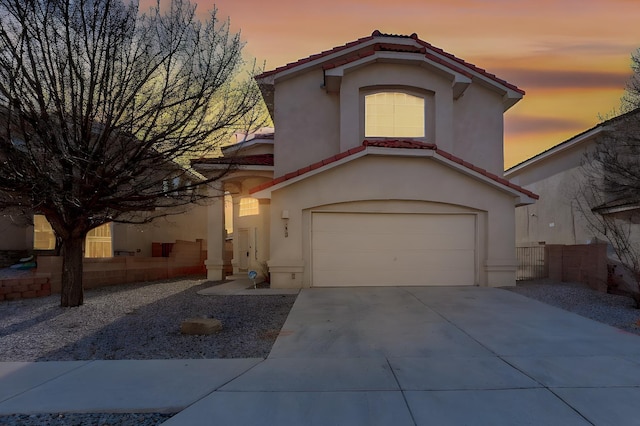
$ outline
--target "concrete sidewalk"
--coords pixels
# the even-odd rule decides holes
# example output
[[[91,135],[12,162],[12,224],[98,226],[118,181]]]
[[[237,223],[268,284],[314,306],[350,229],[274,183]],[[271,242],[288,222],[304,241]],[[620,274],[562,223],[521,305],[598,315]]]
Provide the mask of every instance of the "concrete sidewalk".
[[[640,419],[635,408],[640,396],[640,337],[503,290],[477,287],[445,288],[409,288],[302,289],[268,359],[0,363],[0,414],[43,412],[101,412],[182,411],[163,424],[168,425],[342,425],[515,425],[519,424],[570,425],[639,425]]]

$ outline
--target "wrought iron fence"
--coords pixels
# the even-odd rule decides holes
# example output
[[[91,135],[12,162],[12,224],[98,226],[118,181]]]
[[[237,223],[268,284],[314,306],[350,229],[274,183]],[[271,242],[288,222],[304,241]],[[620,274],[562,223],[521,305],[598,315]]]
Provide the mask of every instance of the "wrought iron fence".
[[[518,266],[516,276],[516,281],[538,279],[547,277],[547,273],[545,253],[545,246],[534,246],[532,247],[516,247],[516,255],[518,262]]]

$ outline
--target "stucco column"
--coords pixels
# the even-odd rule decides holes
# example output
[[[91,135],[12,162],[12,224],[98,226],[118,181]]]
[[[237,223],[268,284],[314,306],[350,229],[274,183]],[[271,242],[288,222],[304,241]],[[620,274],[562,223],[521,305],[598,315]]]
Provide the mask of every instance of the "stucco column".
[[[516,286],[516,272],[518,263],[516,258],[515,247],[515,209],[511,210],[511,205],[508,204],[503,210],[499,211],[504,213],[500,216],[494,212],[490,212],[488,218],[488,254],[484,265],[487,278],[487,285],[491,287]]]
[[[221,188],[221,184],[214,183],[212,188],[209,189],[210,196],[214,197],[212,203],[208,206],[207,223],[207,259],[205,263],[207,270],[207,279],[216,281],[224,279],[224,262],[223,258],[224,250],[225,233],[224,222],[224,192]]]
[[[238,230],[241,223],[242,222],[239,216],[239,207],[241,196],[236,195],[232,197],[232,204],[233,226],[233,252],[232,261],[233,275],[240,274],[239,267],[239,246],[238,242],[239,238],[239,234]]]

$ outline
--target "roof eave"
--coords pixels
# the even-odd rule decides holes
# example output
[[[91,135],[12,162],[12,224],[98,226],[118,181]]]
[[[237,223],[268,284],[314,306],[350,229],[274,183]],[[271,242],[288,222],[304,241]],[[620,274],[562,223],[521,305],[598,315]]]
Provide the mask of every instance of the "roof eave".
[[[538,196],[532,193],[528,194],[523,193],[522,190],[516,188],[505,179],[503,183],[495,179],[501,179],[498,175],[493,178],[481,172],[440,155],[435,155],[434,159],[439,162],[445,164],[461,173],[492,186],[501,191],[507,193],[515,198],[516,205],[534,204],[537,197]]]
[[[270,138],[262,138],[259,137],[245,141],[240,142],[220,148],[225,153],[238,152],[249,148],[258,145],[274,145],[274,140]]]
[[[552,147],[545,151],[506,170],[504,175],[508,178],[537,165],[547,159],[590,140],[607,129],[607,126],[599,125],[590,129],[559,144]]]
[[[638,108],[600,123],[542,152],[516,165],[511,167],[505,171],[505,176],[516,174],[521,171],[540,162],[549,157],[586,141],[600,133],[613,129],[618,122],[625,120],[637,114],[640,114],[640,108]]]
[[[607,207],[596,207],[592,209],[592,212],[602,215],[607,215],[612,214],[623,213],[640,210],[640,203],[636,202],[637,203],[632,203],[624,205],[619,206]]]
[[[229,164],[217,164],[195,163],[192,167],[197,171],[203,175],[208,172],[216,172],[221,171],[227,169],[232,172],[237,170],[262,171],[273,171],[275,166],[255,165],[232,165],[231,168]]]
[[[342,79],[346,73],[364,66],[372,62],[399,63],[419,63],[425,66],[431,67],[440,73],[450,77],[452,81],[452,87],[454,99],[458,99],[472,82],[470,74],[463,70],[459,70],[445,65],[440,62],[432,60],[429,56],[420,53],[410,52],[377,51],[341,65],[324,70],[325,88],[328,92],[338,92]]]
[[[504,107],[503,112],[506,112],[508,110],[517,103],[523,98],[523,94],[520,93],[510,89],[509,88],[503,96],[503,105]]]

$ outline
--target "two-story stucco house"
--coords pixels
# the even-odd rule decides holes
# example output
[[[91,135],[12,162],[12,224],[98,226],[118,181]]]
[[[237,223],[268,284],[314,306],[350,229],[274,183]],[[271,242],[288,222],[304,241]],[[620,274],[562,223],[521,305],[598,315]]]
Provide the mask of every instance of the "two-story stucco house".
[[[264,262],[268,266],[272,287],[458,285],[502,286],[515,284],[514,207],[534,202],[535,194],[503,179],[503,113],[523,97],[523,90],[418,38],[414,33],[410,36],[389,35],[375,31],[371,35],[256,76],[275,125],[275,135],[261,135],[224,150],[224,158],[197,160],[193,165],[204,174],[216,173],[231,162],[239,165],[220,182],[234,198],[234,273],[257,268]],[[221,279],[222,208],[220,203],[210,208],[207,265],[210,279]]]

